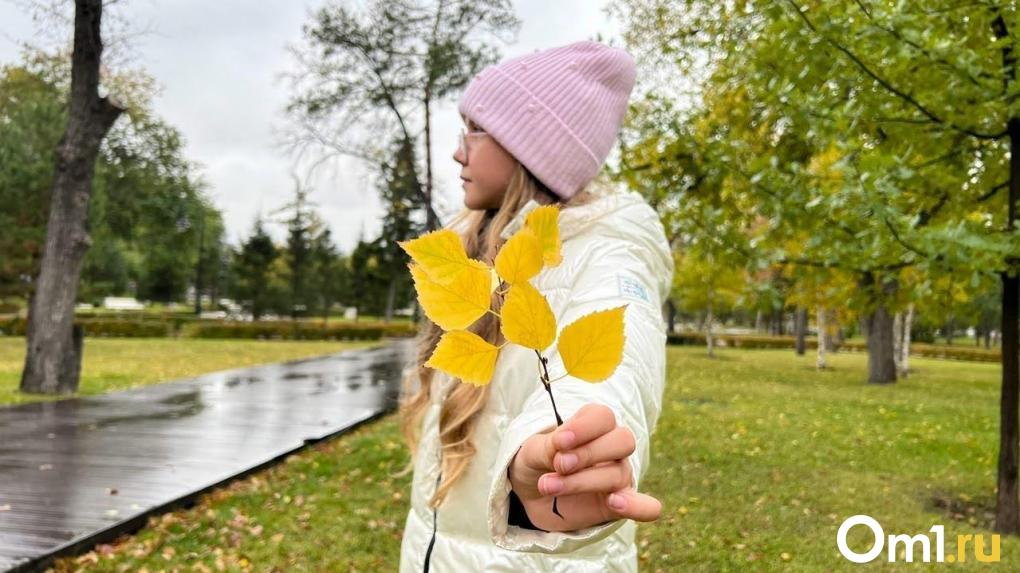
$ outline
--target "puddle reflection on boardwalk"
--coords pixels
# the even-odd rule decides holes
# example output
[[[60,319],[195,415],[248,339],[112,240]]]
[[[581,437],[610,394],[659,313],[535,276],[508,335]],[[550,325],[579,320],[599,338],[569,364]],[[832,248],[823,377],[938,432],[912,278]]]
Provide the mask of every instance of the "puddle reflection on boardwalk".
[[[33,570],[52,555],[77,552],[143,524],[150,513],[287,454],[303,445],[337,433],[395,407],[401,372],[412,360],[412,340],[398,340],[379,348],[347,351],[327,356],[217,373],[92,397],[0,407],[0,571]]]

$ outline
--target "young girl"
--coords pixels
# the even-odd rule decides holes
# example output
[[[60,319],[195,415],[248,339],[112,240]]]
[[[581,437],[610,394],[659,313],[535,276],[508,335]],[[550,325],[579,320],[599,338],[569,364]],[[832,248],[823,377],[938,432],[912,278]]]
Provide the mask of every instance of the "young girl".
[[[649,438],[659,414],[664,381],[665,329],[661,309],[674,273],[670,249],[657,214],[637,193],[614,191],[594,181],[617,136],[634,82],[634,61],[625,51],[585,41],[512,59],[486,69],[471,81],[458,106],[468,128],[453,158],[462,166],[465,208],[449,226],[460,233],[469,256],[489,262],[535,206],[558,203],[562,262],[541,272],[530,282],[547,298],[560,328],[591,312],[626,305],[623,360],[607,381],[593,384],[567,376],[552,385],[563,425],[557,428],[549,398],[541,384],[535,351],[511,344],[501,350],[490,385],[478,387],[423,366],[443,332],[427,319],[418,339],[417,363],[406,380],[401,406],[403,429],[413,454],[412,498],[401,548],[400,572],[553,571],[585,572],[636,571],[635,522],[657,520],[662,507],[658,500],[635,490],[649,463]],[[497,346],[504,341],[495,315],[486,314],[469,329]],[[555,346],[545,351],[553,379],[565,372]]]

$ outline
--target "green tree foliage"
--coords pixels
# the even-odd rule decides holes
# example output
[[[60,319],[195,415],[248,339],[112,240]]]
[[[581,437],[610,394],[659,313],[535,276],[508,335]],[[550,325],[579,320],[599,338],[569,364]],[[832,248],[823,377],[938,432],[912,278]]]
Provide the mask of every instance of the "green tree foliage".
[[[237,300],[244,301],[254,320],[259,320],[267,310],[272,307],[273,297],[271,275],[273,264],[279,255],[279,251],[265,230],[263,221],[260,216],[255,222],[252,233],[241,245],[232,265],[237,278],[234,288],[231,293]]]
[[[943,273],[976,286],[991,277],[1002,283],[1003,395],[997,528],[1008,533],[1020,531],[1020,506],[1017,502],[1017,312],[1017,269],[1020,258],[1020,232],[1016,224],[1020,199],[1020,116],[1017,99],[1017,6],[983,2],[888,2],[873,0],[789,0],[761,3],[744,0],[716,3],[693,0],[618,0],[613,9],[626,20],[626,39],[642,57],[694,85],[657,85],[658,91],[695,95],[674,123],[685,126],[665,139],[690,140],[680,147],[696,150],[701,163],[695,173],[722,174],[709,200],[690,193],[681,200],[721,206],[724,216],[704,219],[703,228],[723,221],[738,232],[725,234],[731,249],[770,264],[809,266],[852,273],[857,287],[846,303],[865,316],[872,359],[890,344],[891,315],[902,302],[905,273],[919,273],[921,280],[909,282],[915,298]],[[874,381],[887,381],[885,360],[870,372]],[[685,159],[665,154],[663,160],[674,171]],[[689,228],[699,229],[699,221],[687,218]]]
[[[84,261],[79,301],[96,302],[105,295],[135,295],[146,299],[167,301],[180,299],[193,278],[200,229],[193,223],[199,215],[210,222],[205,238],[208,244],[222,244],[222,226],[218,212],[207,202],[193,165],[184,158],[181,134],[148,111],[150,88],[145,76],[114,78],[132,105],[110,132],[100,149],[88,222],[92,245]],[[26,300],[38,268],[45,232],[56,145],[66,121],[67,62],[59,57],[42,54],[27,54],[25,64],[0,68],[0,202],[6,206],[0,214],[0,296]]]

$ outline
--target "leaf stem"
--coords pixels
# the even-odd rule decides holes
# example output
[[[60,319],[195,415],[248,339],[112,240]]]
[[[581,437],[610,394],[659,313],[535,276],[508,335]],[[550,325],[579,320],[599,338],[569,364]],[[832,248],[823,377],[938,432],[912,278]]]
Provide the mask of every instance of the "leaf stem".
[[[539,351],[535,349],[535,352],[539,359],[542,368],[541,379],[542,383],[550,398],[557,423],[557,426],[563,425],[563,421],[558,411],[552,391],[547,366],[547,359],[543,357]]]
[[[557,426],[561,426],[563,421],[558,411],[552,391],[547,366],[547,359],[541,355],[539,351],[535,350],[536,355],[538,356],[541,367],[541,381],[550,398],[557,423]],[[552,509],[552,513],[564,520],[564,518],[558,509],[558,497],[554,496]]]

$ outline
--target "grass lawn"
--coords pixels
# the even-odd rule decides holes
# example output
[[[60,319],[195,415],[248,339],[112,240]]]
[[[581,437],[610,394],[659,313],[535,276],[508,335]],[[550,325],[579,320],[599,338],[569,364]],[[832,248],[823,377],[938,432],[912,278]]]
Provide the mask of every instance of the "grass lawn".
[[[212,339],[126,338],[86,338],[84,344],[84,358],[78,395],[92,395],[186,377],[208,372],[332,353],[349,348],[373,346],[379,342],[217,340]],[[18,392],[20,374],[24,364],[25,341],[23,337],[0,337],[0,404],[14,404],[55,398],[49,396],[29,395]]]
[[[704,357],[702,347],[670,347],[667,391],[653,446],[654,460],[640,488],[663,499],[664,518],[638,528],[642,571],[853,571],[861,567],[842,558],[836,547],[836,531],[844,518],[863,513],[878,519],[887,534],[920,534],[936,523],[946,526],[946,554],[955,554],[956,534],[984,533],[989,540],[997,450],[998,366],[991,364],[912,359],[916,374],[887,388],[866,386],[864,354],[831,356],[832,371],[814,372],[812,356],[797,359],[791,351],[722,349],[714,361]],[[56,571],[395,571],[411,477],[394,475],[408,461],[392,415],[331,442],[318,444],[277,466],[202,498],[195,507],[151,519],[148,528],[83,556],[61,560]],[[1002,539],[1000,564],[975,563],[972,544],[966,564],[887,563],[884,556],[864,567],[870,571],[1013,571],[1020,562],[1020,540]],[[860,526],[851,534],[851,548],[865,552],[871,537]]]

